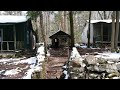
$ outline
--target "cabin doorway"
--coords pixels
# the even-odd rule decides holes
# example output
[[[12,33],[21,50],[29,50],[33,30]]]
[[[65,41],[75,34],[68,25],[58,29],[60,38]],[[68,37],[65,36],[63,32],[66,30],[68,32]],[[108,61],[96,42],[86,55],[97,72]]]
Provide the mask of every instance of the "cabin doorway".
[[[54,39],[55,47],[59,47],[59,39],[57,38]]]

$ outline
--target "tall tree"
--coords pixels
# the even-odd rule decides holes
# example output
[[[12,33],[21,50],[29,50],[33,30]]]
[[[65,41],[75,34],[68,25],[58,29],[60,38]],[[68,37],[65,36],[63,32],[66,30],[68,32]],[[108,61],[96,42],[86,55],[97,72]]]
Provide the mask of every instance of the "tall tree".
[[[67,11],[64,11],[64,31],[67,32]]]
[[[119,30],[119,11],[116,11],[116,26],[115,39],[115,49],[117,49],[118,43]]]
[[[107,19],[106,11],[103,11],[104,17],[104,19]]]
[[[91,11],[89,11],[89,20],[88,33],[88,42],[87,47],[90,48],[90,29],[91,17]]]
[[[115,11],[113,11],[112,16],[112,27],[111,40],[111,51],[114,51],[115,47],[115,42],[114,44],[115,40]]]
[[[69,11],[69,15],[70,23],[70,28],[71,40],[71,47],[74,47],[74,30],[73,17],[73,12],[71,11]]]
[[[43,15],[42,11],[39,11],[40,19],[40,27],[43,39],[44,45],[45,58],[47,55],[47,50],[46,37],[44,28],[43,19]]]
[[[37,20],[39,15],[39,11],[28,11],[27,14],[28,17],[29,15],[33,22],[33,24],[32,24],[34,29],[35,29],[37,39],[37,43],[40,43],[41,40],[39,39],[41,39],[40,34],[41,33],[38,27],[38,21]]]

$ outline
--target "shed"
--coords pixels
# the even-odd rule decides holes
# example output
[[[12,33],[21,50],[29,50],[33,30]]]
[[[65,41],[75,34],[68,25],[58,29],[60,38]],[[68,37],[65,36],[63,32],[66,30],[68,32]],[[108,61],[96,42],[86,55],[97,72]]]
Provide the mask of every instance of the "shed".
[[[70,40],[71,36],[70,35],[60,30],[59,31],[49,37],[50,38],[52,43],[52,47],[69,47],[70,45],[70,44],[71,40],[70,42],[71,38]]]
[[[112,25],[112,20],[110,19],[108,20],[91,20],[90,29],[91,30],[90,33],[91,34],[90,38],[90,42],[92,45],[95,41],[96,45],[109,45],[111,43],[111,39]],[[82,43],[83,43],[87,44],[87,40],[88,40],[87,36],[88,28],[88,21],[87,19],[87,23],[83,31],[81,37],[82,35]],[[119,32],[119,36],[118,39],[119,37],[118,42],[118,46],[120,46],[120,30]]]
[[[34,35],[35,37],[34,32],[32,26],[31,19],[25,16],[18,16],[6,15],[2,15],[4,16],[0,16],[0,50],[1,52],[6,51],[10,51],[25,50],[32,50],[34,46]]]

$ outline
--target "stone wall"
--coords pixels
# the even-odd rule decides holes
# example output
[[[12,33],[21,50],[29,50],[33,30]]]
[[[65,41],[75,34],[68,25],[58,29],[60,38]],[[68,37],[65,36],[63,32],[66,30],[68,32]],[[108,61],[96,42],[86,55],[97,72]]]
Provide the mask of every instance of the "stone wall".
[[[67,61],[63,67],[63,73],[64,79],[116,79],[120,79],[120,59],[104,59],[100,57],[101,58],[97,58],[93,55],[86,55],[84,59],[83,58],[79,56],[78,58],[77,55],[72,56],[74,55],[72,55],[68,61]],[[67,75],[67,78],[66,77]]]

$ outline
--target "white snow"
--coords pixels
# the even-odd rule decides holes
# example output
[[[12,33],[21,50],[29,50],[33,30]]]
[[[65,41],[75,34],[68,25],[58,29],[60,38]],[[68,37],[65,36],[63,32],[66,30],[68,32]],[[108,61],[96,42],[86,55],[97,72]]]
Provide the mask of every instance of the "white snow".
[[[37,59],[36,57],[30,57],[30,58],[23,60],[22,60],[18,62],[15,63],[26,63],[31,64],[35,64]]]
[[[29,19],[25,16],[19,16],[7,15],[1,15],[0,18],[0,23],[16,23],[25,22]]]
[[[26,75],[21,79],[31,79],[31,76],[34,71],[34,69],[29,69],[26,73]]]
[[[42,46],[38,48],[37,53],[42,54],[44,54],[44,46]]]
[[[73,49],[71,53],[71,58],[75,57],[80,58],[81,58],[80,54],[78,53],[80,52],[78,52],[76,47],[73,47]]]
[[[2,70],[1,69],[0,74],[5,71],[6,70]]]
[[[26,75],[22,78],[25,79],[31,79],[32,73],[35,71],[40,71],[42,68],[40,64],[41,61],[44,61],[45,56],[44,55],[44,46],[40,46],[37,51],[37,57],[31,57],[30,59],[23,61],[20,62],[28,62],[29,64],[33,64],[29,67],[31,68],[26,72]],[[35,65],[35,64],[38,59],[37,65]]]
[[[27,58],[25,57],[22,58],[8,58],[10,59],[6,58],[0,59],[0,62],[9,62],[12,61],[10,62],[15,61],[19,61],[21,59]]]
[[[81,46],[77,43],[76,42],[75,47],[79,47]]]
[[[113,77],[113,79],[120,79],[119,77]]]
[[[63,69],[67,68],[67,65],[66,65],[62,67],[65,68]]]
[[[87,48],[87,46],[85,45],[79,47],[83,48]]]
[[[99,55],[94,56],[98,58],[109,59],[120,59],[120,53],[113,53],[107,52],[109,53],[102,53]]]
[[[82,44],[81,45],[77,43],[76,42],[75,47],[87,48],[87,46]]]
[[[102,22],[108,23],[112,23],[112,20],[110,19],[106,20],[91,20],[91,23],[95,23]],[[89,22],[89,20],[86,21]],[[116,21],[116,20],[115,19],[115,21]]]
[[[31,79],[32,73],[35,71],[41,71],[42,69],[42,62],[40,61],[44,61],[45,56],[44,53],[44,45],[43,47],[44,44],[38,48],[37,52],[37,56],[28,58],[26,60],[26,57],[20,58],[9,58],[11,59],[6,58],[0,59],[0,62],[2,62],[2,64],[8,65],[12,64],[13,65],[17,65],[21,63],[22,64],[27,63],[28,65],[27,64],[24,68],[16,67],[18,68],[15,67],[14,69],[14,67],[10,70],[2,70],[1,69],[0,74],[9,75],[15,75],[19,73],[20,72],[22,72],[22,70],[27,69],[27,72],[26,70],[25,75],[20,79]],[[3,72],[5,73],[2,73]]]
[[[65,70],[62,72],[65,74],[67,74],[67,71]]]
[[[65,78],[63,79],[68,79],[69,75],[70,74],[66,74]]]
[[[65,78],[63,79],[68,79],[69,75],[65,69],[63,72],[65,74]]]
[[[13,75],[17,74],[22,70],[15,69],[11,69],[13,70],[8,70],[3,74],[6,75]]]

